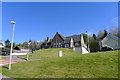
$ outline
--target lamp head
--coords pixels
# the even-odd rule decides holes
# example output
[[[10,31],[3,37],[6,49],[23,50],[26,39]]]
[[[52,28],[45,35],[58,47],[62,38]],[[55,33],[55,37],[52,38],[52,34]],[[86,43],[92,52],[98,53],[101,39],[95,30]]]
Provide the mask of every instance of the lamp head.
[[[16,24],[16,22],[12,21],[11,22],[12,24]]]

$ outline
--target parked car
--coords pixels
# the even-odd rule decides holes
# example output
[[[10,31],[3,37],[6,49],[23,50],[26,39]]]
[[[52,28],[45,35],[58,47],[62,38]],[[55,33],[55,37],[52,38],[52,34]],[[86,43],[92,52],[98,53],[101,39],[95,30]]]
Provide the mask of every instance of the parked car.
[[[9,55],[11,53],[8,51],[2,51],[2,55]]]
[[[110,51],[114,49],[112,48],[106,47],[102,47],[102,51]]]

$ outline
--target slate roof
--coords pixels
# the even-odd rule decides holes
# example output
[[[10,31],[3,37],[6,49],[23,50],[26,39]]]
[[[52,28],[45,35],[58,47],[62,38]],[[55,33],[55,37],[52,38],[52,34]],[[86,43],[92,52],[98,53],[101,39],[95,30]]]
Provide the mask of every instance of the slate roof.
[[[74,42],[80,42],[81,38],[81,35],[74,35],[66,37],[63,36],[57,32],[56,34],[57,34],[66,42],[64,43],[69,43],[71,39],[72,38]],[[48,43],[48,42],[47,40],[46,39],[43,43],[45,44]],[[49,43],[50,42],[52,42],[52,39],[50,39]]]
[[[110,38],[112,38],[112,39],[117,41],[120,42],[120,38],[114,35],[110,34],[109,34],[101,41],[104,41]]]
[[[59,35],[64,41],[65,39],[66,38],[57,32],[58,36]]]
[[[65,43],[69,43],[71,38],[73,39],[73,42],[79,42],[81,39],[81,35],[72,35],[74,36],[70,36],[66,37],[65,42]]]
[[[20,46],[15,46],[18,47],[20,49],[29,49],[21,46]]]
[[[43,43],[45,44],[48,43],[52,41],[52,40],[51,38],[49,42],[46,40],[45,39]]]

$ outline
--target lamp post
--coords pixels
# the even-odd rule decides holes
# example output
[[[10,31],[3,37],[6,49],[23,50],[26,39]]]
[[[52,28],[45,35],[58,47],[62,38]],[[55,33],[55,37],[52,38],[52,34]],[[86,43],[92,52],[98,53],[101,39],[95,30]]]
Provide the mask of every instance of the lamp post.
[[[14,34],[15,26],[16,22],[12,21],[11,20],[11,24],[13,24],[12,37],[11,48],[10,52],[10,56],[9,60],[10,58],[9,67],[9,71],[11,68],[11,64],[12,54],[13,46],[14,38]]]

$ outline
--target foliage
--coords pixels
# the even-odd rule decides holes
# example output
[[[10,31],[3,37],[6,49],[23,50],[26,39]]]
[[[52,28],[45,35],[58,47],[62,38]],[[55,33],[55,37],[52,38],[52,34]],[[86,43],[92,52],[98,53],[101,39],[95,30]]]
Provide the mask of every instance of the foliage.
[[[107,36],[108,32],[105,30],[100,30],[98,33],[97,39],[100,40],[101,40]]]
[[[22,46],[26,48],[28,48],[28,42],[23,42]]]
[[[92,37],[89,38],[89,43],[90,51],[93,52],[99,51],[99,42],[95,39]]]
[[[88,45],[88,35],[86,34],[82,34],[84,39],[85,44]]]
[[[120,38],[120,34],[119,31],[120,33],[120,28],[116,27],[110,27],[112,28],[108,28],[110,29],[108,30],[110,34],[112,34]]]
[[[20,44],[16,44],[16,46],[22,46],[23,48],[23,45],[19,43]]]
[[[97,38],[95,34],[94,33],[92,37],[96,40]]]
[[[10,47],[10,43],[11,44],[9,40],[7,39],[5,42],[6,47]]]
[[[40,49],[42,42],[38,42],[34,40],[29,40],[30,45],[29,46],[30,49],[35,49],[36,50]]]
[[[41,41],[39,42],[37,42],[36,48],[38,51],[41,47],[41,44],[44,42]]]

